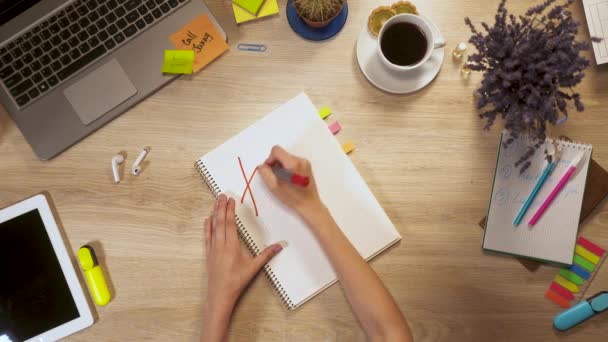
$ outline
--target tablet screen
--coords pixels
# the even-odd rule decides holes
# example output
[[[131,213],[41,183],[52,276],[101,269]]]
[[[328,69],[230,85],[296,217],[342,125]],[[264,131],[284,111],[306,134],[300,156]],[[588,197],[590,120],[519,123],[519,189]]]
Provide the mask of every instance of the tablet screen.
[[[36,209],[5,222],[0,222],[0,341],[4,337],[14,341],[19,341],[31,338],[79,317],[78,311],[39,212]]]

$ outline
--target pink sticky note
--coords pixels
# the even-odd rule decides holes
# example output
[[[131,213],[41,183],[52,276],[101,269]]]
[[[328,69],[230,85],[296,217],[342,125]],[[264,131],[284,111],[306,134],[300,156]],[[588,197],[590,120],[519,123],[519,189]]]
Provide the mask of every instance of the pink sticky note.
[[[335,121],[328,126],[328,127],[331,133],[335,135],[336,134],[341,130],[341,126],[338,121]]]

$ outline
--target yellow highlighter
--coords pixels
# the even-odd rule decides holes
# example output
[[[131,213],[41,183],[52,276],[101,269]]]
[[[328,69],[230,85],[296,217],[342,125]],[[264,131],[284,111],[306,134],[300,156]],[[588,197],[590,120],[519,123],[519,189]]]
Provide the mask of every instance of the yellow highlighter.
[[[98,263],[94,250],[89,245],[85,245],[79,249],[78,256],[81,266],[84,272],[92,296],[96,304],[102,306],[106,305],[110,301],[111,297],[101,268]]]

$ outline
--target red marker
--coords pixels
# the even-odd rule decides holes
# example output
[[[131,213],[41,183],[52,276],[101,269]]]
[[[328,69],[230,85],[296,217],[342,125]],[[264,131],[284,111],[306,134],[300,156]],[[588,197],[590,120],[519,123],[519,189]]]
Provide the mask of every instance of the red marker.
[[[310,182],[309,177],[297,174],[281,167],[276,165],[272,166],[272,170],[275,175],[280,179],[284,181],[289,182],[292,184],[304,187],[308,186],[309,182]]]

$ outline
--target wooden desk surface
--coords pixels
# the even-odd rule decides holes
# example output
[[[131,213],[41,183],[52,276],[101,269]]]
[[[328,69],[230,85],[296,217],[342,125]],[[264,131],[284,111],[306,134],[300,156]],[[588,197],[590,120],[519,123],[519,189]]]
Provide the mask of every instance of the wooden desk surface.
[[[374,88],[360,72],[355,55],[356,39],[376,1],[349,1],[350,15],[342,32],[333,40],[317,44],[300,39],[289,28],[284,11],[286,1],[280,0],[281,14],[270,19],[236,27],[228,1],[209,1],[209,6],[229,34],[231,50],[199,74],[178,79],[63,154],[49,162],[39,162],[9,116],[0,112],[0,208],[46,189],[51,194],[72,250],[95,240],[117,295],[107,307],[94,307],[100,319],[92,327],[67,339],[73,341],[195,341],[199,334],[202,304],[207,289],[203,244],[203,216],[207,214],[213,199],[192,165],[196,159],[303,90],[318,106],[329,105],[345,129],[337,137],[341,142],[351,138],[359,147],[350,157],[402,235],[402,243],[371,262],[407,316],[417,341],[606,341],[608,314],[597,317],[565,335],[552,331],[552,317],[561,310],[542,296],[558,269],[544,266],[532,274],[512,258],[483,254],[480,247],[482,232],[476,224],[486,212],[497,148],[498,129],[485,133],[473,107],[472,93],[480,78],[476,75],[465,83],[449,53],[458,42],[468,39],[469,33],[462,20],[468,14],[475,22],[492,19],[499,1],[433,1],[431,14],[448,41],[446,60],[436,80],[422,91],[408,96],[394,96]],[[365,338],[338,285],[333,286],[293,313],[285,309],[265,278],[259,275],[236,309],[229,339],[236,341],[359,341]],[[575,114],[561,132],[595,145],[594,158],[608,168],[607,100],[608,67],[591,67],[580,89],[587,111]],[[152,147],[147,166],[139,177],[128,176],[117,186],[112,183],[109,159],[120,150],[128,152],[128,167],[145,144]],[[608,208],[605,200],[581,229],[591,239],[608,247]],[[608,289],[608,271],[605,265],[587,293]],[[264,43],[270,49],[263,54],[236,50],[236,43]],[[509,8],[522,12],[528,7],[527,0],[509,1]],[[580,1],[573,7],[578,19],[584,20]]]

